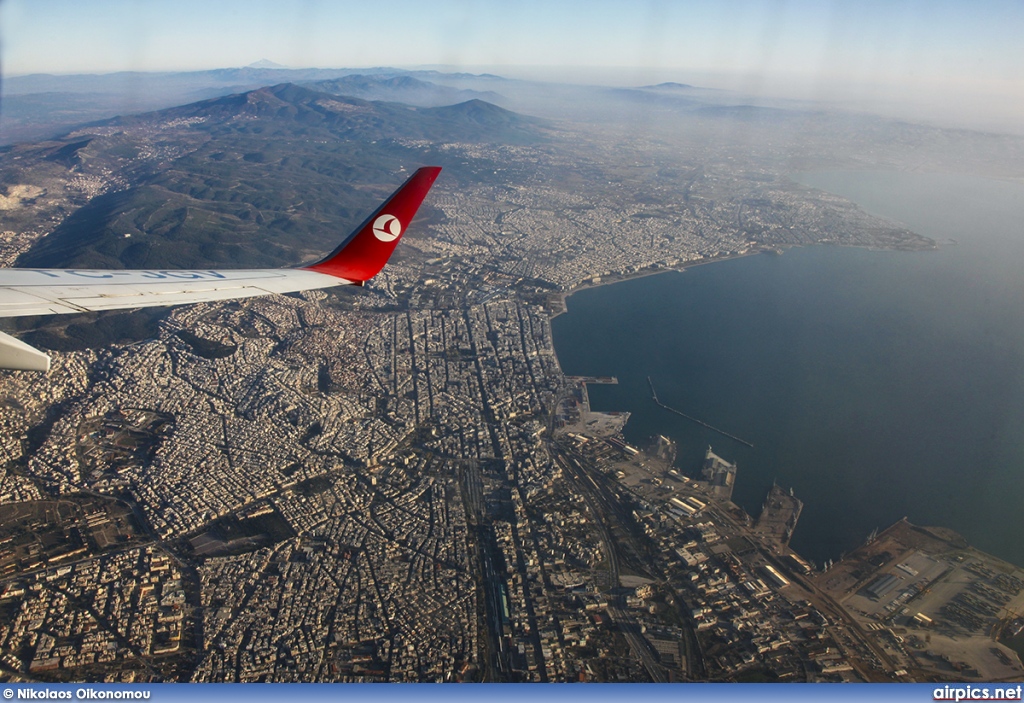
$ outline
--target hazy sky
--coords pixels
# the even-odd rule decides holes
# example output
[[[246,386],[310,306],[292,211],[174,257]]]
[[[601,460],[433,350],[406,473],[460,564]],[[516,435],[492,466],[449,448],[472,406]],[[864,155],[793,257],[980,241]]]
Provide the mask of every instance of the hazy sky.
[[[658,79],[738,87],[791,96],[919,103],[931,110],[994,111],[1024,120],[1024,2],[1020,0],[863,0],[563,1],[381,0],[357,2],[313,0],[0,0],[0,58],[4,74],[177,70],[242,66],[264,58],[292,67],[453,66],[471,71],[487,69],[554,79],[576,74],[595,82],[640,83]]]

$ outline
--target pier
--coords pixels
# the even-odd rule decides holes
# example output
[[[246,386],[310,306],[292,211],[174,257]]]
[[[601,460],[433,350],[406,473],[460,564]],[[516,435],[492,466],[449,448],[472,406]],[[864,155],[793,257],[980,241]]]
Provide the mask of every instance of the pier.
[[[647,377],[654,402],[660,407],[717,433],[727,438],[753,448],[753,444],[728,432],[713,426],[708,423],[687,414],[679,410],[665,404],[659,400],[654,386],[650,376]]]
[[[614,376],[565,376],[568,381],[590,384],[617,385],[619,380]]]
[[[788,545],[794,531],[803,508],[803,503],[792,494],[792,490],[786,491],[774,483],[762,504],[762,511],[755,524],[754,531],[763,534],[785,546]]]

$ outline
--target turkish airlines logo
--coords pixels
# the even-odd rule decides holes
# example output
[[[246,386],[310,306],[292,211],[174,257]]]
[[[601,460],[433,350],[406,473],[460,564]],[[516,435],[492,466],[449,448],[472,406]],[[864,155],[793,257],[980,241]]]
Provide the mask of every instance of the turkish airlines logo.
[[[373,232],[376,238],[383,242],[392,242],[400,236],[402,229],[401,222],[394,216],[389,214],[385,214],[378,217],[373,224]]]

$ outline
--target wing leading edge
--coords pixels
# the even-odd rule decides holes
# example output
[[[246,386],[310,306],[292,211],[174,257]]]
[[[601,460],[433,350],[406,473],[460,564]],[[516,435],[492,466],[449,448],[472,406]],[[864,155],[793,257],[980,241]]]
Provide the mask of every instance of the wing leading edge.
[[[0,317],[74,313],[227,300],[347,285],[361,285],[379,272],[387,262],[439,173],[440,167],[425,167],[418,170],[328,256],[314,264],[294,269],[172,270],[100,270],[0,269]],[[50,362],[48,355],[0,331],[0,368],[23,370],[48,371]]]

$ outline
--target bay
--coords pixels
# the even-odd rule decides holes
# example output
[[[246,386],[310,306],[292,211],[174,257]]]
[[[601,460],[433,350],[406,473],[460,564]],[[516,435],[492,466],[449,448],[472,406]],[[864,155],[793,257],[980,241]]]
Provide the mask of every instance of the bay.
[[[740,465],[734,500],[755,516],[772,481],[793,490],[806,504],[791,546],[818,563],[856,547],[876,527],[883,528],[904,516],[917,524],[946,526],[963,534],[973,545],[1024,566],[1024,185],[964,176],[865,172],[797,174],[794,180],[847,197],[867,210],[937,240],[938,252],[897,252],[823,246],[790,249],[780,256],[756,255],[580,291],[568,297],[568,312],[553,321],[556,350],[566,374],[617,375],[619,386],[590,386],[594,410],[626,410],[633,413],[624,434],[637,444],[658,433],[680,442],[679,468],[696,476],[706,446]],[[755,444],[749,448],[660,409],[651,400],[646,378],[650,375],[663,402]]]

